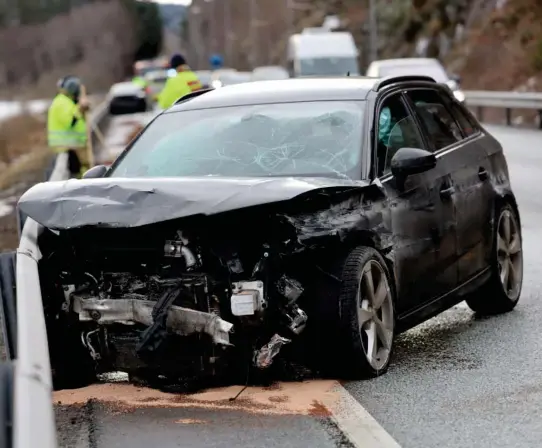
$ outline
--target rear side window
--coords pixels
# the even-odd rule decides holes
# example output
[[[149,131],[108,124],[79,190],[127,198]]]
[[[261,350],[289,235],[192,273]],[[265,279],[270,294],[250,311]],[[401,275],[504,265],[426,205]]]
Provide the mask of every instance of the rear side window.
[[[428,135],[430,141],[435,151],[437,151],[461,141],[463,137],[459,127],[453,116],[445,105],[445,101],[436,90],[416,90],[408,91],[407,94],[411,101],[418,117],[422,123]]]
[[[479,128],[476,122],[473,117],[469,116],[468,112],[466,111],[456,103],[450,102],[449,105],[455,117],[457,122],[461,128],[465,137],[469,137],[479,132]]]

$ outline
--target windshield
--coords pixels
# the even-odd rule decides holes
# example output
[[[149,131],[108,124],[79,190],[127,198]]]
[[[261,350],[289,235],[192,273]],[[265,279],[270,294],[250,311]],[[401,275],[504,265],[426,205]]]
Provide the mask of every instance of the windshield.
[[[301,59],[299,61],[299,72],[301,76],[309,76],[320,75],[322,76],[335,75],[345,76],[349,71],[351,75],[359,75],[359,70],[357,60],[356,58],[346,57],[331,57],[329,58]]]
[[[326,101],[242,106],[186,111],[163,114],[156,119],[114,164],[109,177],[174,177],[197,176],[251,177],[298,176],[333,177],[359,179],[361,172],[362,123],[364,103],[349,101]]]
[[[402,64],[385,66],[381,66],[379,70],[379,76],[383,77],[390,76],[413,75],[423,75],[432,77],[436,82],[441,83],[448,82],[449,78],[443,67],[435,64],[423,64],[416,63],[412,64]]]

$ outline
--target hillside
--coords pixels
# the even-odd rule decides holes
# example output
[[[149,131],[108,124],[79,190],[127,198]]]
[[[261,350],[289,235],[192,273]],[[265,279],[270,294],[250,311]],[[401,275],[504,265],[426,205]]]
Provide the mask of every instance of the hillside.
[[[160,13],[162,20],[163,26],[166,31],[172,32],[179,36],[180,36],[181,32],[182,24],[186,16],[186,12],[187,8],[183,5],[175,4],[160,3],[159,6]]]
[[[537,0],[391,0],[378,2],[379,58],[419,56],[437,57],[462,76],[465,88],[491,89],[495,90],[521,88],[538,89],[538,77],[542,78],[542,4]],[[342,20],[345,28],[353,33],[361,51],[360,61],[363,68],[368,64],[368,18],[367,3],[356,0],[295,0],[296,11],[286,10],[284,1],[275,3],[264,0],[256,0],[251,32],[249,11],[244,0],[230,0],[232,20],[230,37],[233,49],[230,58],[231,64],[243,68],[270,63],[284,63],[287,34],[312,26],[319,26],[327,15],[338,15]],[[215,40],[214,48],[225,53],[227,46],[219,11],[209,10],[209,4],[203,0],[193,0],[193,4],[202,11],[198,16],[189,15],[194,36],[205,42]],[[204,44],[203,49],[206,54],[211,50]],[[211,30],[212,18],[217,25]]]
[[[48,10],[48,16],[38,14],[34,7],[34,15],[22,15],[23,9],[18,10],[18,19],[0,25],[0,98],[27,97],[49,97],[55,93],[57,79],[68,74],[76,74],[82,78],[90,91],[105,91],[113,83],[130,74],[133,61],[141,56],[152,57],[161,50],[162,25],[157,6],[153,3],[138,2],[134,0],[84,1],[77,1],[80,6],[70,8],[71,2],[57,13],[53,10]],[[12,4],[27,4],[21,0],[17,0]],[[42,0],[43,5],[49,4],[49,0]]]

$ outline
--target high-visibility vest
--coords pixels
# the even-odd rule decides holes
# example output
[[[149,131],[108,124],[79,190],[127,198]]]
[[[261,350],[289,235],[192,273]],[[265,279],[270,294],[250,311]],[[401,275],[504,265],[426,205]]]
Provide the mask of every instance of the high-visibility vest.
[[[56,152],[63,152],[69,149],[73,149],[85,147],[87,143],[87,124],[76,103],[66,95],[61,93],[55,97],[48,111],[48,119],[47,123],[48,129],[48,145]]]
[[[202,88],[202,84],[196,74],[188,69],[177,73],[177,75],[168,79],[165,86],[158,96],[158,103],[161,108],[166,109],[170,107],[179,99],[187,94]]]
[[[132,83],[133,83],[140,87],[145,88],[147,87],[147,83],[142,77],[138,76],[137,76],[132,79]]]

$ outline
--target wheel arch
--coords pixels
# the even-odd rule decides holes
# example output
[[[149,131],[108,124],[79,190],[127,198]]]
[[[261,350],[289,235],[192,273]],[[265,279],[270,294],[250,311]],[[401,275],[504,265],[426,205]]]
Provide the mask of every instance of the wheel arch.
[[[350,236],[345,243],[345,259],[351,251],[360,246],[366,246],[375,249],[382,257],[389,274],[391,282],[392,294],[394,302],[397,303],[397,280],[395,270],[395,263],[393,247],[391,240],[391,234],[379,232],[373,229],[356,232]]]
[[[519,208],[515,196],[511,191],[506,191],[503,195],[497,196],[495,203],[495,212],[502,206],[507,204],[511,205],[515,212],[520,228],[521,232],[521,217],[519,212]]]

